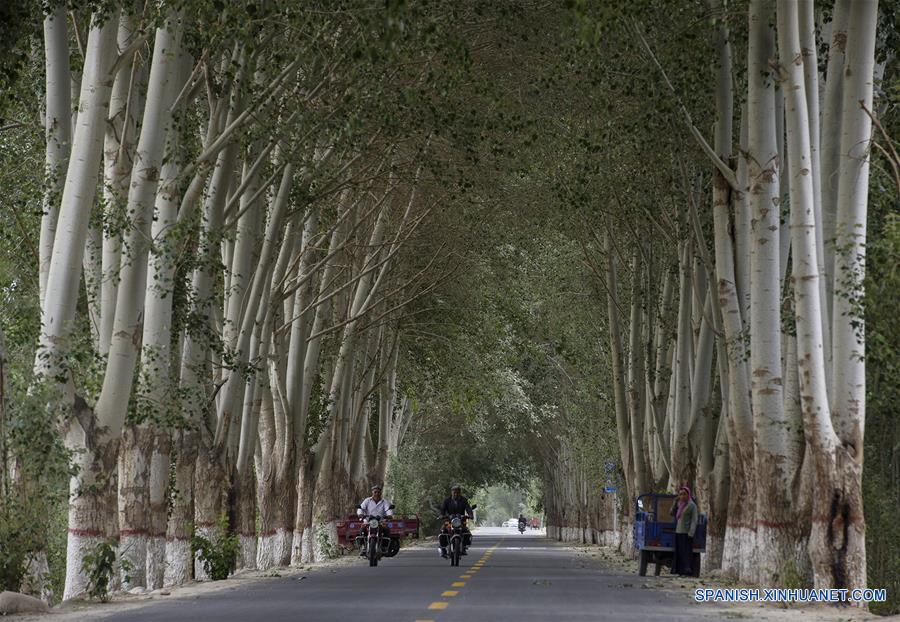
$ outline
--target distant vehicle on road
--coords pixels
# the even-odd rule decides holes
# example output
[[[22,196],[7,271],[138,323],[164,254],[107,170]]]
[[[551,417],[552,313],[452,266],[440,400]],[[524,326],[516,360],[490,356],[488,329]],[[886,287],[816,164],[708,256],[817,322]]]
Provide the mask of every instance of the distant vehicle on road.
[[[648,493],[639,496],[635,503],[634,546],[639,552],[639,575],[645,577],[648,563],[655,562],[655,575],[659,575],[663,565],[671,567],[674,559],[674,551],[676,522],[669,512],[677,499],[677,495]],[[700,554],[705,551],[707,516],[701,513],[698,518],[698,523],[693,540],[692,575],[699,576],[700,568]]]
[[[502,523],[502,527],[516,527],[518,523],[518,522],[517,518],[511,518]]]

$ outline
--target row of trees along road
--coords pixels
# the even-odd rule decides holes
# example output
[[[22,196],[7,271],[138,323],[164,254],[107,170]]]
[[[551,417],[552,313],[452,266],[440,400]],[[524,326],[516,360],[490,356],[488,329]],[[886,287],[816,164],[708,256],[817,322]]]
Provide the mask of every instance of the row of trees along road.
[[[65,560],[63,599],[78,597],[89,587],[83,556],[111,538],[130,568],[124,587],[172,585],[205,574],[189,548],[192,533],[208,533],[223,515],[241,539],[237,567],[261,569],[313,561],[372,481],[395,483],[399,496],[425,508],[456,475],[475,486],[540,480],[548,531],[555,538],[606,542],[630,552],[630,506],[637,493],[691,484],[710,519],[707,568],[722,568],[751,583],[859,587],[868,584],[862,470],[866,416],[865,261],[869,221],[882,237],[896,236],[897,157],[889,138],[896,95],[894,2],[785,0],[545,4],[529,1],[435,7],[416,2],[310,4],[170,2],[11,3],[3,53],[2,187],[14,208],[3,212],[2,414],[3,518],[53,507],[58,482],[68,476],[66,552],[51,521],[33,529],[10,566],[45,592]],[[896,484],[896,448],[876,450],[879,481]],[[884,314],[876,319],[877,359],[889,362],[892,345]],[[891,262],[891,245],[877,239],[876,271]],[[883,409],[876,412],[886,448],[895,433]],[[881,586],[893,572],[889,556],[874,566]],[[891,384],[889,367],[878,369],[880,383]]]

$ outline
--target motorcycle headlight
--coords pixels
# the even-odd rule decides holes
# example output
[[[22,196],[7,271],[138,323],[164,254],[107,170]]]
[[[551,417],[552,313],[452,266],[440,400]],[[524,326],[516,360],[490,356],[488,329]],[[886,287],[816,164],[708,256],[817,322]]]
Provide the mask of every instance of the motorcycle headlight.
[[[460,527],[462,523],[461,519],[457,517],[454,517],[451,522],[452,526],[456,528]]]
[[[374,529],[378,529],[379,523],[378,519],[373,518],[369,520],[369,527]]]

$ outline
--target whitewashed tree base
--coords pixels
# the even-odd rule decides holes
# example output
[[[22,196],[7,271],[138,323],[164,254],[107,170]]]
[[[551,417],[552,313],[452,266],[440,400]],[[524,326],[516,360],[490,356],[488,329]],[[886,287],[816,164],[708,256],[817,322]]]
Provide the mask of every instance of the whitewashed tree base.
[[[120,536],[119,547],[120,559],[128,562],[130,567],[127,571],[123,568],[121,572],[121,588],[126,591],[138,586],[146,586],[146,571],[148,544],[149,537],[144,534]]]
[[[723,545],[723,540],[712,535],[707,532],[706,547],[706,553],[701,556],[701,573],[706,574],[719,568],[718,564],[713,565],[712,560],[716,559],[715,551],[719,551]]]
[[[636,555],[634,548],[634,540],[633,523],[623,521],[619,530],[618,531],[619,535],[618,550],[623,554],[633,559]]]
[[[748,577],[752,577],[756,575],[755,569],[757,553],[756,548],[756,532],[746,527],[728,526],[726,530],[723,552],[722,570],[726,573],[736,576],[742,581],[746,581]]]
[[[298,566],[302,565],[302,546],[303,538],[302,536],[299,538],[294,540],[292,545],[290,563],[291,566]]]
[[[776,528],[760,524],[757,528],[755,539],[755,549],[757,557],[755,583],[762,585],[782,585],[786,577],[793,579],[799,577],[806,579],[812,579],[812,573],[806,541],[798,541],[796,535],[782,528]]]
[[[165,568],[163,584],[166,587],[183,584],[190,579],[190,567],[193,562],[190,549],[190,542],[186,539],[171,539],[166,542],[165,553]]]
[[[314,527],[309,527],[304,530],[299,543],[295,542],[292,551],[291,566],[298,566],[314,562]]]
[[[155,536],[148,538],[147,547],[146,570],[146,588],[153,590],[163,587],[166,569],[166,537]]]
[[[252,570],[257,568],[257,539],[255,535],[248,535],[240,534],[239,539],[240,550],[237,563],[237,567],[241,569],[248,569]]]
[[[260,536],[257,551],[257,569],[264,570],[281,566],[282,560],[289,559],[291,564],[294,564],[292,547],[293,543],[293,530],[288,530],[283,528],[279,528],[272,534],[264,535]]]
[[[88,582],[87,575],[81,571],[85,555],[93,548],[106,539],[99,536],[86,536],[75,534],[70,531],[67,538],[66,559],[66,576],[63,596],[63,600],[70,600],[85,595],[88,589]]]
[[[327,541],[334,545],[336,545],[338,541],[337,532],[337,526],[335,521],[331,521],[316,526],[316,529],[323,530],[327,537]],[[313,556],[315,562],[319,563],[329,559],[328,552],[321,547],[320,544],[319,538],[315,538]]]
[[[204,581],[209,580],[209,577],[205,570],[203,563],[199,555],[194,555],[194,578],[198,581]],[[196,527],[196,535],[202,537],[209,538],[213,530],[209,527]]]
[[[618,548],[620,540],[619,532],[612,530],[594,530],[594,540],[598,545],[610,547]]]

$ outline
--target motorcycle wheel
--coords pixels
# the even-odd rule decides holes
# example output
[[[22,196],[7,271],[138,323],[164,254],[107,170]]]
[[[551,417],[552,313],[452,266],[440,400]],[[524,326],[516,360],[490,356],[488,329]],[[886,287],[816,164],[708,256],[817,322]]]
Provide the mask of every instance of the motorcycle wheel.
[[[396,556],[400,549],[400,543],[399,539],[392,538],[387,552],[384,556],[391,557]]]
[[[450,556],[451,562],[451,566],[459,566],[460,556],[461,555],[460,548],[460,538],[455,538],[451,543],[451,551]]]
[[[368,554],[370,568],[378,565],[378,549],[377,551],[378,544],[375,539],[371,539],[368,544]]]

